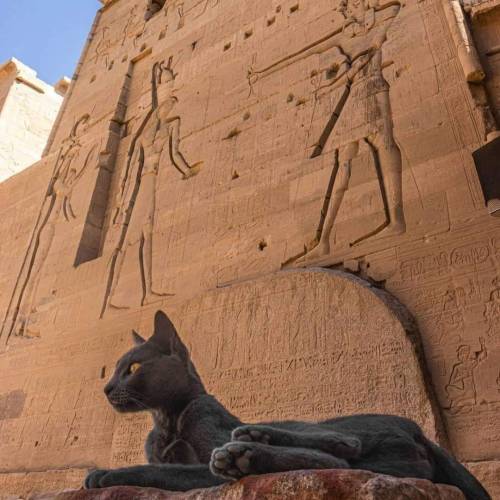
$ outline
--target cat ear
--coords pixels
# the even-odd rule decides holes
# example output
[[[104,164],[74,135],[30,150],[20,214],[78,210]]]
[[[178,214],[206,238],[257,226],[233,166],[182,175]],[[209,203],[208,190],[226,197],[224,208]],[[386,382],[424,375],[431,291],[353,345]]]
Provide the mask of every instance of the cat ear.
[[[146,342],[144,338],[134,330],[132,330],[132,337],[135,345],[138,346],[139,346],[145,343]]]
[[[188,351],[182,342],[173,324],[163,311],[158,311],[155,316],[154,325],[154,331],[153,335],[149,340],[156,345],[166,354],[178,354],[183,360],[187,361],[189,357]]]

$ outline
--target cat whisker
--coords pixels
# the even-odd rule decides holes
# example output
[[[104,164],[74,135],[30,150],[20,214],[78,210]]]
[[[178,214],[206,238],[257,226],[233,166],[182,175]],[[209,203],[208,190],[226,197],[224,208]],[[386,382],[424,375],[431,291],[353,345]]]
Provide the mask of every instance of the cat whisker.
[[[132,396],[129,392],[129,400],[146,410],[150,410],[151,408],[141,401],[136,397]]]

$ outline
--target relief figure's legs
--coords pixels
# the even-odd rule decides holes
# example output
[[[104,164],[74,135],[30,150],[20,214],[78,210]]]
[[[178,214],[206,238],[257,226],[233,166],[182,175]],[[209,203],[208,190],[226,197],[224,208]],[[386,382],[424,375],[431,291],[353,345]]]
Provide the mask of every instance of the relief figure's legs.
[[[151,172],[144,176],[142,180],[142,193],[139,202],[139,209],[143,215],[143,222],[140,246],[139,261],[143,291],[143,296],[141,305],[146,305],[156,301],[163,296],[171,296],[172,294],[153,292],[153,242],[154,220],[156,205],[157,174],[161,153],[158,152],[145,160],[151,162]]]
[[[328,192],[325,200],[326,213],[322,212],[323,225],[319,231],[316,239],[303,257],[298,260],[298,262],[305,262],[311,259],[319,258],[330,253],[330,236],[348,186],[351,175],[352,160],[357,156],[359,148],[358,141],[350,143],[339,150],[338,163],[338,170],[335,177],[332,181],[333,184],[331,194]],[[335,171],[331,174],[335,175]]]
[[[112,277],[112,281],[110,289],[108,302],[113,308],[120,309],[125,309],[129,307],[124,305],[119,305],[113,302],[113,299],[120,279],[121,273],[126,256],[127,252],[129,246],[126,239],[124,246],[115,250],[116,253],[113,259],[115,259],[114,268],[114,272]]]
[[[391,130],[389,135],[385,130],[383,135],[375,138],[374,144],[377,148],[380,165],[387,203],[389,218],[389,226],[383,231],[385,235],[397,235],[401,234],[405,231],[406,227],[403,208],[402,185],[402,161],[401,152],[393,137]]]
[[[400,149],[394,138],[391,110],[388,90],[377,93],[377,103],[383,117],[378,131],[366,140],[373,152],[381,186],[381,191],[387,218],[387,222],[375,231],[357,240],[353,245],[372,237],[379,238],[404,234],[406,227],[403,206],[402,183],[402,157]]]
[[[349,468],[349,462],[318,450],[295,447],[286,447],[272,446],[260,443],[230,442],[222,447],[214,449],[209,467],[214,475],[229,479],[238,479],[247,475],[272,473],[308,469],[328,469]]]
[[[142,305],[147,305],[152,303],[165,296],[172,296],[175,294],[169,293],[161,293],[153,291],[153,260],[152,256],[153,244],[153,219],[150,217],[144,227],[140,250],[140,260],[141,276],[143,288],[143,294]]]
[[[117,309],[127,309],[131,306],[125,303],[121,303],[114,300],[117,288],[120,282],[124,264],[130,248],[139,242],[138,266],[142,266],[142,240],[143,236],[142,231],[142,220],[144,216],[144,190],[147,191],[145,179],[153,176],[147,175],[141,178],[139,190],[132,206],[132,213],[128,225],[124,226],[125,233],[122,243],[116,247],[111,266],[111,283],[107,303]]]
[[[42,269],[47,258],[50,250],[55,233],[56,221],[47,220],[46,224],[40,227],[39,231],[34,243],[35,244],[34,253],[32,257],[32,264],[30,267],[25,288],[20,303],[19,310],[13,332],[14,335],[22,335],[27,333],[28,324],[28,320],[31,313],[36,311],[36,297]]]

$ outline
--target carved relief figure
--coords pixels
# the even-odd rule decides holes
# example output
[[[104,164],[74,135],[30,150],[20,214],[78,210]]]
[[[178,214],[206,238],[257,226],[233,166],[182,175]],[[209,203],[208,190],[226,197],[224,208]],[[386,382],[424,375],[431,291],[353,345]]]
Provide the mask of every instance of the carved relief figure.
[[[138,266],[140,270],[143,289],[142,305],[148,304],[164,295],[152,290],[152,242],[156,202],[157,178],[161,169],[174,167],[185,180],[199,173],[202,161],[190,166],[179,149],[181,117],[173,113],[178,99],[174,95],[174,84],[175,78],[171,57],[167,64],[163,62],[154,64],[152,80],[152,106],[140,126],[131,144],[128,162],[120,195],[121,203],[115,221],[122,225],[121,236],[113,257],[102,314],[109,304],[117,308],[129,307],[113,301],[116,289],[119,284],[121,271],[129,248],[138,243],[140,248]],[[138,172],[132,177],[131,172]]]
[[[70,222],[76,218],[71,202],[73,190],[85,171],[96,148],[92,147],[82,162],[80,157],[82,148],[81,138],[88,127],[89,115],[85,115],[76,122],[69,136],[63,143],[55,168],[54,173],[49,185],[18,280],[11,305],[12,318],[10,322],[6,319],[4,326],[8,331],[7,336],[13,334],[18,336],[38,333],[29,330],[29,316],[36,311],[36,295],[42,269],[49,253],[55,234],[57,225],[62,216],[65,222]]]
[[[455,342],[460,342],[462,339],[462,334],[465,328],[465,323],[463,314],[461,310],[456,311],[443,311],[441,314],[434,318],[436,332],[438,336],[438,344],[447,344],[452,341]]]
[[[184,3],[180,3],[182,4],[178,5],[177,10],[179,18],[178,22],[177,29],[178,30],[184,27],[185,23]]]
[[[486,322],[488,330],[487,331],[488,336],[494,337],[496,332],[498,332],[500,328],[500,278],[497,277],[491,282],[494,287],[490,294],[489,300],[490,301],[486,302],[484,311],[483,315]]]
[[[473,351],[469,345],[462,345],[457,348],[457,361],[453,366],[449,381],[445,387],[450,403],[448,410],[453,413],[458,413],[462,411],[466,408],[471,409],[476,403],[476,391],[474,375],[474,371],[481,362],[487,358],[487,350],[485,344],[484,339],[480,337],[480,351]]]
[[[375,6],[370,2],[357,0],[349,0],[340,7],[345,16],[344,33],[354,38],[364,38],[363,42],[358,44],[354,53],[348,54],[341,50],[344,60],[340,65],[337,61],[338,72],[333,81],[326,84],[323,88],[332,88],[341,86],[345,89],[335,112],[335,122],[332,127],[334,142],[338,147],[331,186],[327,195],[328,202],[326,212],[316,238],[308,248],[302,260],[324,256],[330,253],[330,236],[350,180],[353,159],[358,155],[360,143],[366,143],[372,153],[379,177],[381,193],[386,213],[386,223],[350,244],[352,245],[374,236],[380,237],[398,235],[405,231],[402,195],[402,162],[400,150],[394,139],[391,107],[389,93],[389,85],[383,75],[382,45],[386,40],[386,34],[400,7],[395,5],[389,7]],[[377,11],[388,7],[392,11],[389,18],[384,19],[382,26],[377,26]],[[313,156],[320,154],[327,140],[328,127],[315,150]],[[373,37],[369,34],[371,30],[375,32]]]
[[[382,47],[386,40],[387,32],[400,10],[399,3],[381,3],[364,0],[344,0],[339,8],[345,19],[343,27],[298,53],[282,60],[262,70],[250,70],[249,79],[251,86],[259,79],[299,60],[328,50],[332,55],[330,72],[335,75],[316,90],[316,95],[328,93],[335,96],[332,115],[318,140],[312,157],[320,155],[331,136],[336,148],[335,161],[315,239],[305,247],[305,252],[288,262],[307,260],[324,256],[330,253],[330,236],[350,180],[353,161],[358,155],[361,144],[366,144],[373,156],[379,179],[386,218],[385,222],[379,227],[349,244],[353,245],[372,237],[378,237],[399,235],[405,231],[402,195],[402,165],[401,152],[394,138],[388,83],[381,72],[390,61],[383,61]]]
[[[136,4],[132,9],[127,19],[123,32],[123,36],[121,45],[124,46],[128,38],[133,37],[133,44],[135,48],[137,45],[137,41],[140,37],[144,31],[145,27],[145,21],[139,16],[138,12],[138,7]]]
[[[104,26],[102,32],[101,32],[99,41],[95,48],[96,64],[97,64],[102,60],[106,69],[109,64],[109,54],[111,42],[108,36],[109,28],[110,27]]]

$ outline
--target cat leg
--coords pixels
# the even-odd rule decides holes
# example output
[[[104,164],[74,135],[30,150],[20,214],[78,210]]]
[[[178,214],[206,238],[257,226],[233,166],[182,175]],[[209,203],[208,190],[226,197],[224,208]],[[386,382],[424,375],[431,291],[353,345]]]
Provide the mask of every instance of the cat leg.
[[[232,442],[213,450],[210,465],[212,473],[223,478],[235,480],[247,475],[262,474],[307,469],[328,469],[349,468],[349,464],[344,460],[322,452],[310,449],[272,446],[259,443]]]
[[[174,491],[187,491],[193,489],[210,487],[219,485],[224,483],[225,481],[212,475],[207,465],[187,465],[166,464],[162,465],[147,465],[108,470],[95,470],[89,473],[85,481],[84,485],[86,489],[101,488],[121,485],[147,487],[151,487]]]
[[[373,441],[366,454],[359,458],[352,461],[351,464],[353,468],[367,470],[381,474],[385,474],[397,477],[411,477],[432,480],[434,472],[433,460],[428,451],[423,443],[419,443],[412,437],[408,435],[395,435],[391,436],[382,434],[379,438]]]
[[[305,431],[292,431],[264,425],[247,425],[236,428],[232,434],[232,441],[249,442],[257,442],[274,446],[296,447],[320,450],[334,455],[340,458],[355,458],[361,455],[361,441],[354,436],[336,431],[317,428]]]

